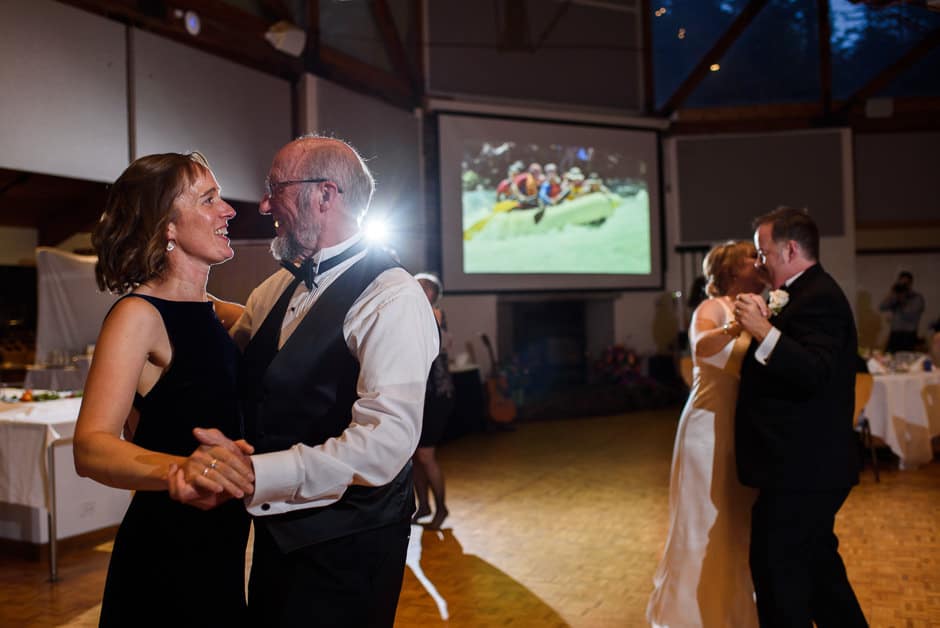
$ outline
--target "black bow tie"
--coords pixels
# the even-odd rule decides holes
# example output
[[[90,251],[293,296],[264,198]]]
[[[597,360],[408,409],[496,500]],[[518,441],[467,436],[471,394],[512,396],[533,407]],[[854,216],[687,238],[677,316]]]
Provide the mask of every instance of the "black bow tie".
[[[291,272],[295,277],[303,282],[308,290],[310,290],[317,285],[315,278],[354,256],[366,249],[365,241],[360,241],[339,254],[321,262],[318,264],[314,262],[312,257],[304,258],[299,267],[293,264],[285,261],[281,261],[281,266]]]
[[[316,284],[315,279],[315,274],[314,264],[312,258],[308,257],[303,260],[299,267],[286,261],[281,261],[280,265],[294,275],[298,279],[302,281],[309,291]]]

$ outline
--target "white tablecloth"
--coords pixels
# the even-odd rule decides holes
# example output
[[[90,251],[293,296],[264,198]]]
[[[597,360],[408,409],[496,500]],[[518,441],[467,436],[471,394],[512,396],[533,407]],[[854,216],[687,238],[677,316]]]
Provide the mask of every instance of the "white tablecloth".
[[[28,366],[23,387],[31,389],[62,391],[68,391],[83,390],[87,373],[77,366],[61,367],[52,367]]]
[[[872,395],[863,412],[870,424],[872,434],[883,440],[900,459],[900,468],[915,468],[932,460],[933,454],[931,438],[940,435],[940,371],[903,373],[875,375]]]
[[[0,502],[23,505],[35,508],[48,508],[47,484],[48,470],[45,454],[47,445],[56,439],[72,437],[81,402],[80,397],[58,400],[29,403],[0,403]]]

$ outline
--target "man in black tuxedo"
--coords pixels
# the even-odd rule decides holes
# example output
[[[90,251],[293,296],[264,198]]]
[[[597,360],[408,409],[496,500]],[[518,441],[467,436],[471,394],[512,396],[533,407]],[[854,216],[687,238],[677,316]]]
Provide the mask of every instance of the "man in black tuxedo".
[[[838,540],[834,532],[835,515],[858,480],[860,462],[853,426],[854,387],[857,332],[848,301],[839,286],[818,262],[819,237],[816,225],[804,210],[780,208],[755,220],[755,244],[758,249],[758,265],[777,294],[771,293],[770,308],[758,294],[738,295],[735,304],[736,319],[753,338],[742,368],[735,429],[738,475],[743,484],[760,489],[752,513],[750,560],[761,626],[838,627],[867,626],[838,551]]]

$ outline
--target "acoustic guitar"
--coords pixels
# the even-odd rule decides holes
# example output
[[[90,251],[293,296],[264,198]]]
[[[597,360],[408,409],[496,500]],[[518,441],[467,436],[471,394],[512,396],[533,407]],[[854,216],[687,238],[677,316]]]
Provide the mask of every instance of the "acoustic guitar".
[[[489,416],[495,423],[510,423],[516,418],[517,412],[515,404],[508,395],[508,383],[505,377],[499,373],[495,356],[490,340],[485,333],[480,333],[480,337],[488,353],[491,364],[491,371],[486,380],[486,386]]]

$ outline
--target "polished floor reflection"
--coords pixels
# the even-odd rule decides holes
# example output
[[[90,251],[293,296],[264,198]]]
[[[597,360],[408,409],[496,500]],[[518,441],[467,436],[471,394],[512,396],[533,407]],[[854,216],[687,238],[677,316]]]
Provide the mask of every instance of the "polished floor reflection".
[[[601,418],[522,424],[517,431],[474,435],[442,446],[437,454],[446,475],[449,516],[440,532],[414,528],[396,626],[400,628],[439,626],[475,628],[493,626],[641,627],[652,576],[665,535],[669,465],[678,409]],[[940,461],[913,471],[884,471],[877,485],[868,470],[844,507],[837,524],[843,556],[862,606],[874,627],[940,626],[940,543],[936,528],[940,517]],[[108,555],[106,547],[64,553],[60,566],[61,582],[47,583],[47,564],[5,557],[0,558],[0,626],[95,626]]]

